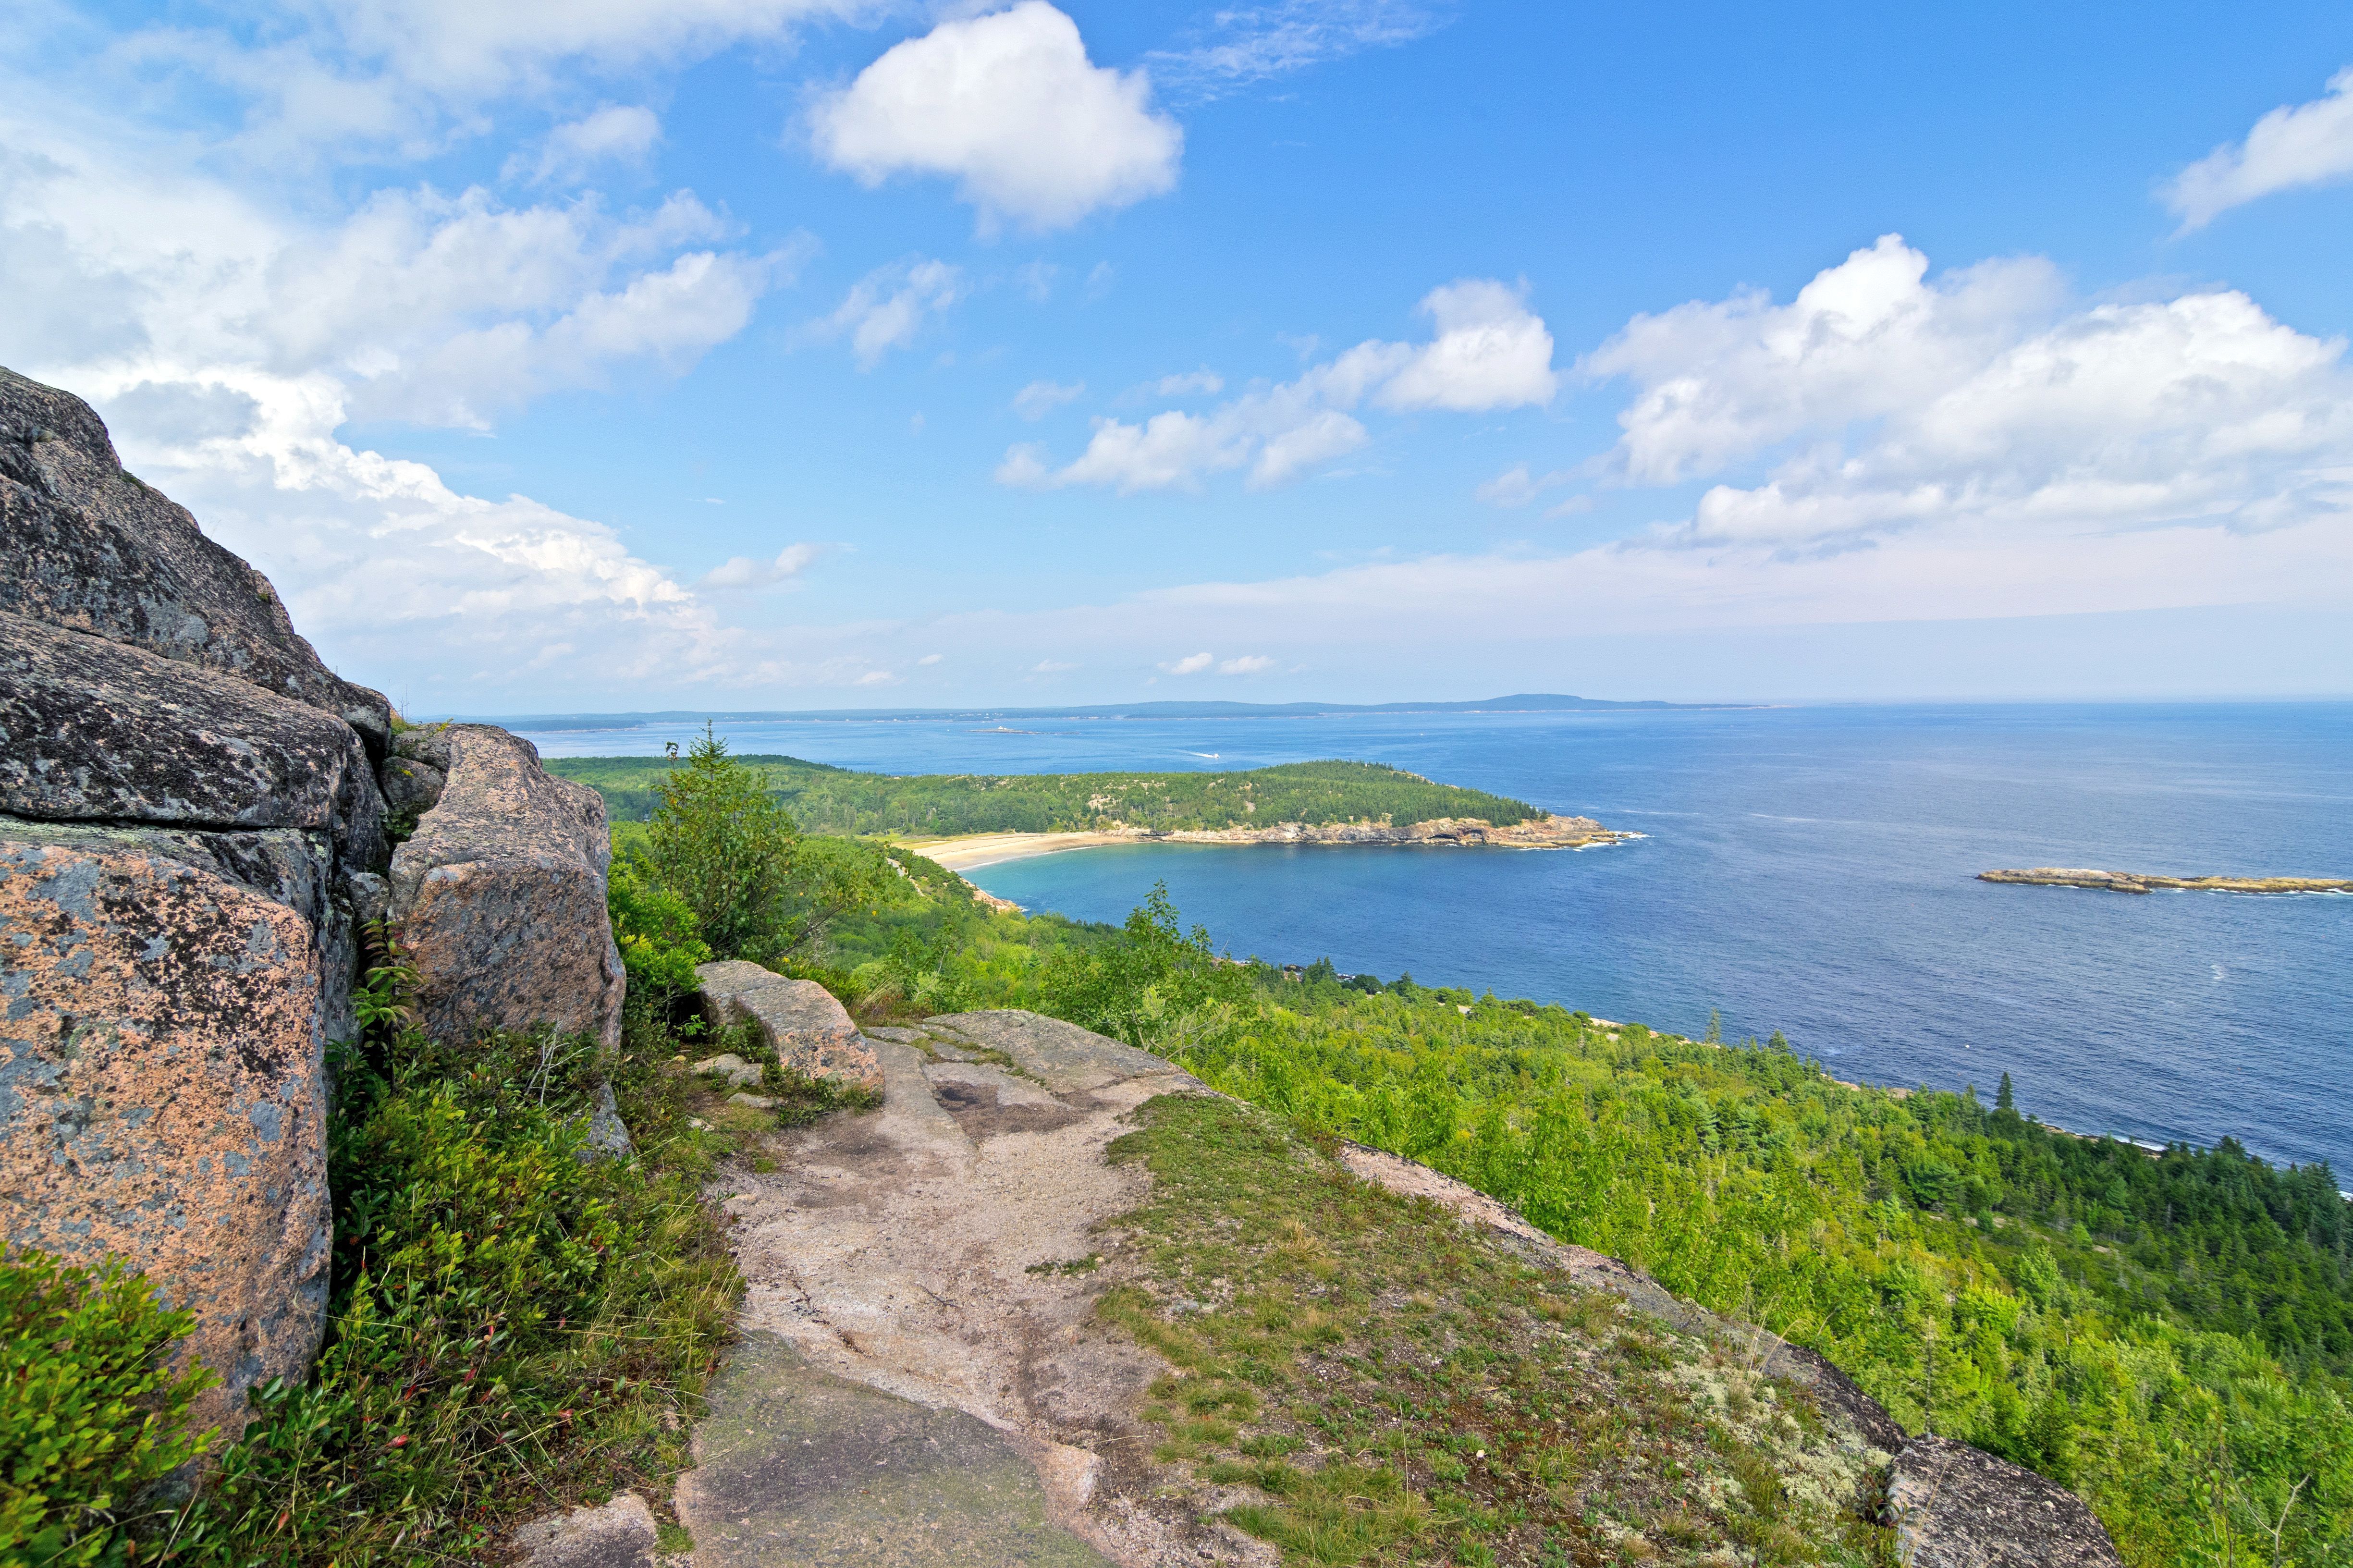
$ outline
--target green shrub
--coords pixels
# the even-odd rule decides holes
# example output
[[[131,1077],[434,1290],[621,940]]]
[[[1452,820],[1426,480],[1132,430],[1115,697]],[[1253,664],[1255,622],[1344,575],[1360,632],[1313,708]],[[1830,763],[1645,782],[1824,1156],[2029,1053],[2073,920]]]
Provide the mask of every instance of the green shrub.
[[[766,776],[727,754],[726,744],[707,727],[705,736],[692,742],[686,759],[657,785],[659,802],[646,830],[645,865],[652,883],[691,908],[702,940],[722,958],[776,959],[812,948],[841,913],[874,903],[891,873],[876,847],[840,840],[806,840],[773,795]]]
[[[616,941],[627,972],[628,997],[663,1004],[696,989],[695,967],[712,961],[712,949],[702,941],[695,910],[683,898],[652,882],[628,858],[616,858],[608,879],[608,910]]]
[[[0,1563],[40,1568],[90,1568],[135,1561],[132,1530],[155,1521],[157,1483],[207,1448],[212,1435],[187,1431],[188,1402],[219,1379],[202,1365],[173,1366],[172,1349],[195,1325],[192,1312],[169,1310],[147,1279],[116,1258],[85,1268],[29,1250],[0,1267]]]
[[[404,1024],[405,968],[390,951],[369,976],[379,1026],[340,1059],[329,1146],[337,1237],[328,1338],[309,1381],[258,1390],[252,1421],[165,1542],[172,1561],[203,1568],[444,1561],[484,1551],[522,1518],[636,1484],[659,1493],[685,1459],[685,1436],[742,1287],[699,1186],[704,1169],[691,1139],[667,1139],[681,1121],[674,1081],[643,1058],[672,1042],[642,1037],[617,1061],[584,1037],[495,1033],[471,1042],[434,1041]],[[586,1115],[604,1082],[612,1081],[641,1151],[636,1159],[582,1159]]]

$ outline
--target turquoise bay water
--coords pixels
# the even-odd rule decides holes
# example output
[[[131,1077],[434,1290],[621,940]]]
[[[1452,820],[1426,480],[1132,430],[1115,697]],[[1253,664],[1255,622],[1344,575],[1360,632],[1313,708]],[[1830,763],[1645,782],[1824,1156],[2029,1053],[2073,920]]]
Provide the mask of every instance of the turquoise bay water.
[[[1118,846],[982,868],[974,881],[1031,908],[1115,921],[1163,879],[1182,912],[1230,951],[1516,994],[1692,1034],[1717,1009],[1728,1037],[1780,1031],[1842,1078],[1990,1091],[2006,1068],[2026,1111],[2076,1130],[2206,1143],[2232,1135],[2269,1158],[2353,1168],[2353,896],[2131,895],[1978,883],[1986,868],[2062,864],[2187,874],[2353,876],[2353,704],[2205,706],[1945,706],[1544,715],[1402,715],[1160,721],[808,721],[731,726],[733,748],[898,773],[1215,769],[1333,756],[1380,761],[1646,834],[1640,842],[1585,852]],[[548,754],[655,753],[680,731],[537,734]]]

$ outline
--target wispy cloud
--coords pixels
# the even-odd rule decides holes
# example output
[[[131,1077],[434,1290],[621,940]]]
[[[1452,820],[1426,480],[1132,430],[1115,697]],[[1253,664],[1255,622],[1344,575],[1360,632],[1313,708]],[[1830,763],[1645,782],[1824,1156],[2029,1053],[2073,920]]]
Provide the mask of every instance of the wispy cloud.
[[[1025,420],[1033,422],[1082,395],[1085,390],[1084,382],[1066,384],[1040,379],[1027,384],[1015,395],[1012,405],[1017,414]]]
[[[823,341],[847,337],[860,368],[871,370],[892,350],[911,346],[927,319],[946,313],[964,295],[963,275],[959,268],[939,260],[917,257],[874,269],[854,284],[833,312],[811,324],[810,333]]]
[[[798,542],[786,546],[774,559],[757,559],[740,556],[733,557],[701,579],[698,586],[705,590],[744,591],[776,586],[798,575],[818,559],[822,552],[813,543]]]
[[[2222,212],[2277,192],[2353,177],[2353,66],[2333,76],[2323,97],[2303,104],[2276,108],[2262,117],[2241,142],[2222,145],[2166,184],[2162,192],[2167,205],[2181,218],[2184,232],[2202,227]]]
[[[1272,4],[1229,6],[1218,10],[1195,29],[1190,47],[1155,52],[1151,60],[1163,80],[1190,97],[1206,98],[1367,50],[1410,43],[1451,22],[1454,6],[1434,0],[1278,0]]]

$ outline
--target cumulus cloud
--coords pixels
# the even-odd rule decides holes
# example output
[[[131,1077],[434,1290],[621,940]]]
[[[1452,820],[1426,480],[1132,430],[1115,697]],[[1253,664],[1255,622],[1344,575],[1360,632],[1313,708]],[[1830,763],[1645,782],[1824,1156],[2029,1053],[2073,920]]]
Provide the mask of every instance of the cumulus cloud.
[[[772,560],[734,556],[704,575],[698,585],[707,590],[752,590],[775,586],[797,576],[818,559],[821,552],[815,543],[798,542],[786,546]]]
[[[529,175],[538,184],[576,183],[603,164],[641,165],[662,138],[659,120],[650,110],[638,106],[607,106],[578,120],[559,124],[551,131]],[[510,178],[525,170],[519,157],[509,163]]]
[[[128,464],[194,510],[209,533],[271,574],[307,635],[359,679],[403,669],[497,692],[539,669],[607,681],[651,678],[682,684],[786,668],[717,621],[695,594],[601,521],[567,515],[528,497],[465,495],[431,468],[345,443],[338,430],[362,416],[481,426],[496,410],[558,388],[598,385],[617,373],[673,372],[741,329],[787,262],[728,247],[734,227],[684,192],[643,213],[614,214],[595,201],[514,208],[479,188],[450,195],[422,186],[375,193],[343,217],[301,221],[247,199],[182,143],[140,141],[134,128],[33,111],[19,96],[0,115],[0,289],[11,302],[6,334],[12,367],[87,395],[109,419]]]
[[[901,172],[955,179],[960,198],[976,206],[985,233],[1007,219],[1039,231],[1068,226],[1097,210],[1121,207],[1175,188],[1184,135],[1175,121],[1153,110],[1148,77],[1092,65],[1074,21],[1044,0],[1024,0],[1008,10],[943,24],[887,51],[844,89],[820,100],[811,113],[812,140],[825,162],[872,186]]]
[[[1207,650],[1163,663],[1158,667],[1165,672],[1177,676],[1186,676],[1199,673],[1209,668],[1214,661],[1214,655]]]
[[[1548,404],[1557,389],[1557,376],[1551,367],[1553,339],[1542,321],[1525,307],[1525,289],[1485,279],[1467,279],[1432,290],[1419,308],[1432,318],[1439,332],[1433,341],[1415,350],[1410,360],[1381,386],[1377,400],[1390,408],[1481,411]]]
[[[1030,489],[1097,484],[1121,492],[1198,488],[1208,475],[1244,469],[1250,489],[1282,486],[1367,445],[1371,435],[1353,412],[1368,403],[1387,409],[1485,411],[1548,403],[1556,390],[1550,334],[1514,287],[1472,279],[1434,289],[1420,304],[1439,330],[1431,342],[1416,345],[1368,340],[1284,384],[1260,384],[1203,415],[1168,409],[1137,423],[1098,417],[1087,449],[1060,469],[1050,466],[1044,448],[1032,443],[1012,447],[996,472],[999,482]],[[1169,378],[1193,391],[1208,384],[1195,378]]]
[[[2353,175],[2353,67],[2347,67],[2330,79],[2325,96],[2304,104],[2276,108],[2262,117],[2241,142],[2226,143],[2182,171],[2162,189],[2167,205],[2180,217],[2183,232],[2204,226],[2222,212],[2276,192],[2332,182]]]
[[[1064,384],[1041,379],[1027,384],[1015,395],[1012,406],[1021,418],[1033,422],[1043,417],[1054,409],[1077,398],[1085,392],[1084,383]]]
[[[823,339],[848,337],[861,369],[872,369],[891,349],[909,347],[928,317],[944,314],[964,295],[961,270],[949,263],[917,258],[875,269],[852,286],[834,312],[814,324],[813,331]]]
[[[1221,661],[1217,667],[1219,674],[1230,676],[1245,676],[1261,673],[1273,668],[1276,661],[1270,657],[1254,655],[1235,658]]]
[[[1670,483],[1780,454],[1759,482],[1711,487],[1690,519],[1662,537],[1693,545],[1751,544],[1787,549],[1852,548],[1911,530],[2120,531],[2204,519],[2251,531],[2307,521],[2342,529],[2353,502],[2353,384],[2342,363],[2345,343],[2295,332],[2235,290],[2197,291],[2162,301],[2066,306],[2052,270],[2040,260],[1989,263],[1930,281],[1926,258],[1892,235],[1820,274],[1786,307],[1752,293],[1641,318],[1584,362],[1588,375],[1626,375],[1636,386],[1608,465],[1623,483]]]

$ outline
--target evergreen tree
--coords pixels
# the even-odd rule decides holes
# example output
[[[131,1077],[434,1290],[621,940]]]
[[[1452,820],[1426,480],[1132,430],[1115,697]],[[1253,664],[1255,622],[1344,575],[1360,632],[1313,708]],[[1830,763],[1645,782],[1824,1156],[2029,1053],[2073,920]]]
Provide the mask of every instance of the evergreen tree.
[[[2016,1113],[2011,1079],[2008,1072],[2004,1070],[2000,1080],[1995,1109],[1998,1113]]]

